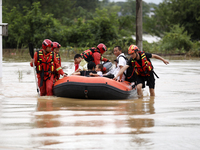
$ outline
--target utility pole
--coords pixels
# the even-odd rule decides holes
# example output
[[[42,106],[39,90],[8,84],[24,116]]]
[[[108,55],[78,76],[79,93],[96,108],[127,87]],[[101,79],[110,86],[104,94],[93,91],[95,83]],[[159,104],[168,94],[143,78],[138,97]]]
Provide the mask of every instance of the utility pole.
[[[2,49],[3,47],[2,36],[8,36],[8,23],[2,23],[2,0],[0,0],[0,80],[2,77],[2,62],[3,54]]]
[[[0,25],[0,78],[2,78],[2,57],[3,59],[2,54],[3,54],[2,51],[2,43],[3,45],[2,40],[2,28]],[[2,0],[0,0],[0,24],[2,24]]]
[[[143,24],[142,19],[142,0],[136,0],[136,44],[141,51],[142,51],[143,47],[142,40],[142,35],[143,33],[142,28]]]

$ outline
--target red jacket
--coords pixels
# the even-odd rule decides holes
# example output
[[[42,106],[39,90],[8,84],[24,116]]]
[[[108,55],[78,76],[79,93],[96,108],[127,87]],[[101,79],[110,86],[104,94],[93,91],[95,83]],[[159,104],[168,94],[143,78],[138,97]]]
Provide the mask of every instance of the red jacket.
[[[37,76],[38,78],[41,77],[42,67],[44,70],[44,79],[48,78],[53,73],[57,72],[59,74],[63,75],[64,73],[60,65],[57,60],[56,55],[54,52],[50,52],[46,54],[45,53],[43,49],[42,50],[38,50],[40,51],[35,52],[34,56],[35,64],[37,72]],[[31,63],[30,64],[33,68],[33,64]]]
[[[94,61],[93,61],[96,65],[101,63],[100,62],[100,61],[104,61],[105,62],[109,60],[105,58],[102,57],[104,56],[100,56],[102,55],[98,52],[94,52],[92,56],[94,59]]]
[[[105,58],[103,58],[103,57],[98,49],[94,47],[93,47],[89,49],[84,51],[81,55],[83,56],[81,57],[87,61],[87,62],[92,61],[97,65],[98,64],[100,64],[100,61],[104,61],[105,62],[109,60]]]

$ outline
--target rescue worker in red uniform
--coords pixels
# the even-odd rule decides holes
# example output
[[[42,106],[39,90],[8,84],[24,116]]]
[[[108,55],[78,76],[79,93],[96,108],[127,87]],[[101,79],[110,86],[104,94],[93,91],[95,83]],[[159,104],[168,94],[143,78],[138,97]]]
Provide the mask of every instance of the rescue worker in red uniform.
[[[54,53],[55,51],[57,62],[58,60],[58,63],[61,67],[61,58],[59,52],[59,50],[61,46],[58,42],[53,42],[53,47],[51,49]],[[55,81],[56,81],[60,78],[60,74],[57,72],[55,72]]]
[[[110,61],[102,56],[107,50],[106,46],[102,43],[101,43],[96,47],[98,48],[93,47],[89,49],[84,51],[81,55],[82,59],[83,59],[88,62],[92,61],[97,65],[101,63],[101,61],[108,62],[106,61]],[[79,69],[78,68],[77,64],[75,64],[75,70]],[[105,66],[104,68],[104,72],[106,70]]]
[[[88,62],[92,61],[97,65],[98,63],[99,65],[101,61],[105,61],[104,62],[110,61],[108,59],[104,58],[103,58],[102,54],[103,56],[104,52],[108,51],[107,50],[106,46],[102,43],[101,43],[96,47],[98,48],[93,47],[85,51],[81,54],[84,59]]]
[[[53,45],[52,41],[48,39],[45,39],[42,44],[42,48],[44,48],[40,50],[35,52],[34,57],[31,61],[30,65],[33,67],[33,61],[35,65],[37,72],[38,84],[40,91],[40,96],[46,96],[44,95],[51,96],[53,95],[53,81],[55,77],[55,72],[62,75],[66,77],[68,75],[64,74],[64,73],[56,58],[56,54],[50,50]]]
[[[128,64],[122,68],[114,79],[116,80],[118,76],[120,76],[126,70],[130,67],[133,67],[133,73],[136,72],[137,76],[137,91],[139,96],[143,95],[142,94],[142,88],[146,87],[145,86],[145,82],[147,81],[147,85],[149,86],[150,96],[155,96],[155,90],[154,92],[155,85],[155,81],[154,74],[157,76],[153,70],[153,66],[150,60],[150,58],[155,58],[163,61],[166,65],[170,63],[169,62],[161,57],[155,54],[147,53],[145,53],[141,51],[139,51],[139,48],[135,45],[130,45],[129,49],[128,50],[128,54],[132,55],[131,56],[130,60],[126,63]]]

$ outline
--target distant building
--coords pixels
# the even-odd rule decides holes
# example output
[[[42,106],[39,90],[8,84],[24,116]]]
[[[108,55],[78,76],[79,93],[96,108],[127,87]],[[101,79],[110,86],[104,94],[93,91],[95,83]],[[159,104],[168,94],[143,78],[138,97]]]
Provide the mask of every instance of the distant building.
[[[118,17],[122,16],[122,12],[118,12]]]
[[[155,12],[154,14],[155,9],[154,8],[150,8],[150,12],[146,14],[151,18],[153,16],[155,16]]]

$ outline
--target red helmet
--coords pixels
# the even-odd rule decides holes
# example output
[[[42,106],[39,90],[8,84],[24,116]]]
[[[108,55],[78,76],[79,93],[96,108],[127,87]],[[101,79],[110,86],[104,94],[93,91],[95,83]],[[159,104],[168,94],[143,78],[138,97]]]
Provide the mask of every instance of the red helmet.
[[[48,39],[45,39],[42,43],[42,47],[44,50],[48,47],[52,47],[53,45],[52,41]]]
[[[107,52],[107,50],[106,46],[102,43],[100,43],[97,47],[97,48],[100,52],[102,55],[106,50]]]
[[[53,45],[51,49],[53,52],[54,48],[60,48],[62,46],[57,42],[53,42]]]
[[[128,50],[128,54],[131,54],[139,50],[139,49],[135,44],[134,46],[133,44],[129,46]]]

